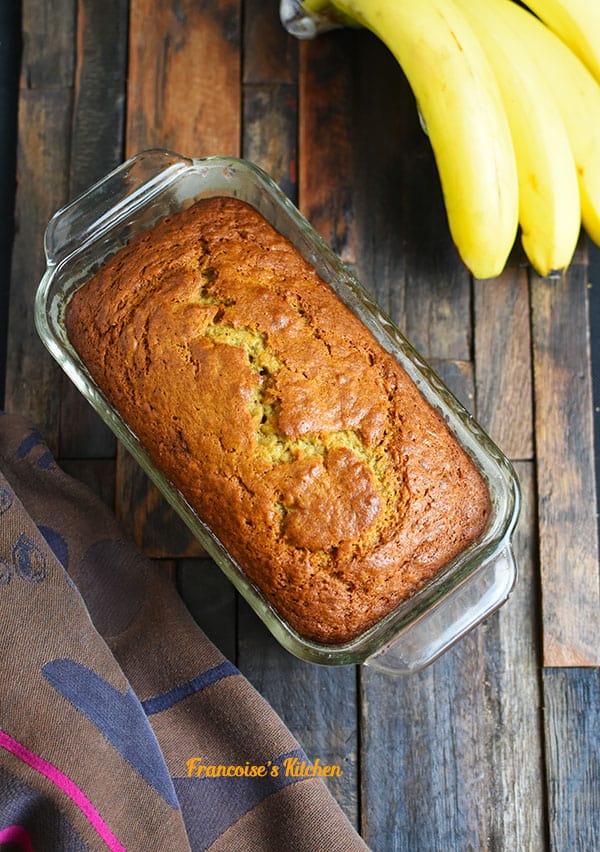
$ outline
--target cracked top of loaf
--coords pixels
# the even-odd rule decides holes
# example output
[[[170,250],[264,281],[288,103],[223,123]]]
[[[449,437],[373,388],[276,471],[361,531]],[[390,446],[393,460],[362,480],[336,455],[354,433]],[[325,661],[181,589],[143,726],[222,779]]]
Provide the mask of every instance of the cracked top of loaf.
[[[218,197],[200,201],[132,240],[74,295],[67,309],[67,334],[94,378],[156,462],[285,620],[303,637],[328,644],[342,643],[357,636],[417,590],[482,533],[489,517],[490,497],[484,481],[439,414],[424,400],[412,380],[289,242],[249,205],[234,198]]]

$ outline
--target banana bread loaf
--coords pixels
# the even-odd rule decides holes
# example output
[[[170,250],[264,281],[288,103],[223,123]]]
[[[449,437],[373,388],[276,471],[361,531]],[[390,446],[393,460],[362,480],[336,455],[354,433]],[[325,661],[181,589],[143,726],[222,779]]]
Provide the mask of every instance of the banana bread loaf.
[[[153,458],[285,620],[304,638],[335,645],[353,639],[417,590],[485,530],[491,502],[484,481],[441,417],[423,398],[412,380],[294,248],[255,209],[238,200],[220,197],[202,200],[132,240],[75,293],[67,309],[67,334],[89,371]]]

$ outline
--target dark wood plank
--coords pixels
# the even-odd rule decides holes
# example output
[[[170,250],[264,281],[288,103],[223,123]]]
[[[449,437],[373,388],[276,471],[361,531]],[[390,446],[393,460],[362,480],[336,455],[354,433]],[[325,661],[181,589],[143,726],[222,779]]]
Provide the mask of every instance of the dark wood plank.
[[[483,632],[478,628],[429,668],[418,674],[396,679],[366,667],[361,673],[361,833],[374,852],[392,849],[429,850],[452,848],[458,836],[465,848],[485,848],[491,799],[491,773],[485,770],[486,754],[486,712],[484,680]],[[470,362],[435,360],[432,365],[454,394],[470,411],[474,400],[472,366]],[[392,795],[382,794],[382,775],[386,789]],[[472,795],[465,795],[465,787],[472,788]]]
[[[44,230],[53,213],[66,202],[68,195],[68,161],[74,65],[74,34],[76,7],[75,0],[60,0],[53,9],[41,0],[25,0],[22,5],[23,50],[18,111],[17,186],[15,208],[15,238],[13,243],[6,368],[5,407],[29,417],[44,433],[51,449],[58,452],[58,421],[59,401],[54,391],[61,372],[41,343],[35,330],[33,312],[35,291],[45,268],[43,249]]]
[[[114,512],[115,478],[114,462],[109,459],[83,459],[58,459],[59,466],[69,475],[85,484],[108,506],[110,510]]]
[[[4,396],[8,334],[8,316],[11,256],[14,236],[14,222],[16,183],[17,114],[22,48],[21,9],[15,4],[0,4],[0,36],[3,48],[0,52],[0,166],[0,221],[4,224],[0,230],[0,407],[4,408]]]
[[[471,413],[474,411],[475,402],[473,368],[472,362],[466,361],[453,361],[449,360],[441,361],[433,358],[430,362],[433,369],[446,385],[461,404]]]
[[[295,84],[265,84],[246,87],[244,96],[243,115],[244,120],[243,151],[246,158],[252,160],[267,171],[292,201],[296,201],[297,193],[296,143],[297,135],[297,89]]]
[[[340,257],[347,262],[355,262],[355,229],[352,187],[355,170],[355,136],[353,122],[354,73],[352,63],[354,47],[354,33],[343,31],[324,35],[313,41],[300,43],[299,99],[299,206],[313,226]]]
[[[71,116],[71,90],[67,88],[21,89],[19,101],[19,141],[17,154],[18,182],[16,197],[16,232],[13,247],[11,278],[6,376],[5,407],[30,418],[43,433],[52,451],[56,454],[58,450],[59,399],[55,389],[61,384],[60,369],[41,342],[36,332],[34,322],[34,298],[40,280],[45,269],[43,237],[47,223],[56,210],[66,202],[68,195],[68,157]]]
[[[450,237],[438,175],[430,144],[420,125],[414,97],[399,67],[376,40],[365,37],[362,41],[360,72],[367,112],[361,119],[363,160],[370,165],[362,180],[369,180],[372,170],[379,175],[379,187],[388,186],[383,197],[372,196],[367,214],[372,216],[379,207],[378,217],[386,217],[381,226],[390,244],[389,256],[395,259],[403,255],[405,280],[404,291],[405,305],[403,331],[425,357],[468,361],[471,355],[470,277],[461,261]],[[377,65],[386,68],[387,82],[383,88],[378,87]],[[390,89],[396,90],[392,101],[387,98]],[[390,109],[396,109],[396,115],[389,116]],[[377,101],[371,105],[369,94]]]
[[[72,197],[79,194],[122,161],[125,123],[125,97],[127,74],[127,44],[129,0],[106,0],[102,4],[89,0],[79,0],[78,7],[73,128],[70,162],[70,189]]]
[[[600,587],[598,569],[598,539],[593,449],[593,427],[587,304],[587,264],[575,263],[560,280],[548,280],[532,276],[531,286],[539,524],[544,650],[544,665],[549,666],[591,666],[600,664]]]
[[[361,732],[362,835],[374,852],[387,852],[391,850],[418,850],[422,852],[454,848],[487,849],[489,814],[492,809],[489,768],[486,764],[484,669],[482,649],[483,632],[476,629],[424,672],[397,680],[367,667],[361,674]]]
[[[407,232],[405,193],[407,163],[404,151],[410,140],[410,126],[416,119],[412,95],[402,71],[393,57],[373,35],[363,31],[356,31],[346,40],[353,47],[352,70],[356,83],[351,95],[355,117],[352,123],[353,171],[346,179],[354,188],[352,203],[356,234],[356,270],[358,277],[392,319],[406,332],[405,298],[406,294]],[[332,39],[341,35],[331,34]]]
[[[270,0],[245,0],[243,5],[244,17],[243,84],[296,84],[298,69],[298,41],[293,37],[283,33],[279,15],[279,4]]]
[[[77,0],[53,0],[52,4],[44,0],[22,0],[23,57],[21,75],[21,87],[26,88],[72,88],[75,62],[75,36]]]
[[[128,0],[110,0],[102,5],[88,0],[79,0],[78,6],[73,124],[70,157],[70,197],[73,198],[116,166],[123,159],[123,142],[125,111],[125,86],[127,67],[127,40]],[[115,439],[99,417],[64,375],[61,396],[60,455],[64,458],[113,458],[116,451]]]
[[[179,591],[192,616],[208,637],[228,659],[235,661],[237,654],[236,629],[237,597],[234,587],[214,562],[210,559],[190,559],[179,560],[177,568],[177,583]]]
[[[477,399],[479,420],[507,456],[512,459],[532,459],[534,450],[533,437],[530,314],[528,279],[526,267],[510,264],[501,276],[492,280],[474,282],[475,334],[475,354],[477,365]]]
[[[543,699],[539,672],[541,660],[539,583],[536,542],[535,468],[532,462],[520,462],[515,465],[522,489],[522,510],[514,541],[515,556],[518,566],[518,581],[508,602],[483,625],[485,672],[484,689],[486,713],[486,751],[485,770],[490,778],[490,797],[493,804],[489,814],[489,849],[542,850],[547,848],[544,778],[542,713]]]
[[[460,260],[449,234],[439,180],[430,144],[420,125],[414,97],[401,69],[382,43],[369,33],[359,31],[345,35],[354,42],[354,55],[348,76],[355,82],[346,99],[356,99],[354,123],[342,129],[353,140],[352,167],[339,175],[342,184],[350,178],[359,189],[352,207],[356,234],[359,276],[416,347],[428,358],[468,361],[471,357],[471,320],[470,275]],[[331,139],[327,132],[321,142],[331,158],[338,155],[337,137]],[[332,96],[323,71],[322,100]],[[326,125],[322,120],[314,122],[312,133]],[[341,169],[347,156],[342,148]],[[330,39],[340,39],[340,34],[332,33]],[[349,107],[342,101],[342,110]]]
[[[559,668],[548,668],[543,673],[545,713],[546,773],[550,835],[550,848],[558,852],[564,850],[595,850],[600,848],[600,674],[597,669]]]

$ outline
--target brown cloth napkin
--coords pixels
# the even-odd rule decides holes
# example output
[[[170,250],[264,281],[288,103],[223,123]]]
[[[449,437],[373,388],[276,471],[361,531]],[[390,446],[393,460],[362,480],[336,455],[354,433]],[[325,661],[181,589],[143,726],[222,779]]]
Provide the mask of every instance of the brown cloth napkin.
[[[112,515],[89,490],[59,469],[40,434],[19,416],[3,414],[0,423],[0,850],[135,850],[173,852],[188,850],[265,850],[349,852],[367,849],[319,778],[294,776],[285,771],[292,761],[310,761],[280,719],[236,668],[211,644],[192,619],[169,578],[124,539]]]

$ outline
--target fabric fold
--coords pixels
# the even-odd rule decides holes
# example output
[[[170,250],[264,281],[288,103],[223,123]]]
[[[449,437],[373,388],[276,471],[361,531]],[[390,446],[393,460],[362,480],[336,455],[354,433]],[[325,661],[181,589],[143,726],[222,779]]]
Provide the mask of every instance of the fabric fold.
[[[112,514],[87,487],[66,475],[57,465],[38,431],[16,414],[0,415],[0,614],[4,651],[0,658],[0,840],[47,850],[111,849],[144,850],[282,850],[348,852],[367,849],[319,777],[288,777],[274,770],[286,756],[297,755],[308,761],[297,741],[269,705],[196,625],[170,578],[158,564],[143,557],[124,536]],[[232,775],[207,776],[200,766],[221,766]],[[265,774],[234,775],[249,766],[265,768]]]

